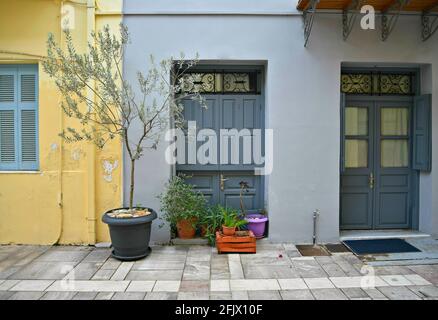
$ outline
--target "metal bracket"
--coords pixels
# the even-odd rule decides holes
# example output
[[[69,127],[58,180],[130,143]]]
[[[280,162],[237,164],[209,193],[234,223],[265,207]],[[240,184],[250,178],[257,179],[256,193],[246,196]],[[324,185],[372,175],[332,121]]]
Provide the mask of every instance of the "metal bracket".
[[[409,0],[395,0],[389,7],[382,11],[382,16],[381,25],[382,23],[381,37],[382,41],[386,41],[394,29],[399,17],[401,12],[406,5],[411,1]],[[390,13],[391,10],[394,13]]]
[[[348,38],[352,30],[357,17],[358,16],[360,12],[359,10],[364,2],[364,0],[352,0],[349,4],[343,11],[343,38],[345,42]]]
[[[431,11],[438,7],[438,1],[437,3],[428,9],[423,11],[421,19],[422,23],[422,40],[425,41],[429,39],[438,29],[438,16],[437,14],[433,15]]]
[[[310,36],[313,24],[314,17],[316,12],[316,7],[320,0],[309,0],[309,1],[306,7],[303,11],[303,15],[304,33],[304,47],[306,47]]]

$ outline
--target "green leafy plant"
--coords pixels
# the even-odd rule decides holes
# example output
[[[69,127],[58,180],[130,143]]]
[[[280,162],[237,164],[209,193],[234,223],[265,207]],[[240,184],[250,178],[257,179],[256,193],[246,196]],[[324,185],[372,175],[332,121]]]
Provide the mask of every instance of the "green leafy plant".
[[[164,214],[161,218],[169,223],[171,227],[175,227],[177,222],[183,220],[193,220],[194,225],[196,225],[198,219],[205,212],[206,206],[206,200],[202,193],[195,190],[192,185],[185,183],[185,175],[173,176],[166,185],[165,190],[159,197],[161,205],[161,210]]]
[[[204,238],[206,238],[210,245],[215,245],[216,231],[221,229],[224,218],[220,205],[215,206],[210,206],[206,208],[205,213],[201,216],[200,221],[200,225],[205,228],[205,233]]]
[[[183,99],[197,100],[203,107],[205,103],[199,92],[187,92],[186,88],[193,87],[193,81],[184,76],[188,70],[199,62],[198,58],[187,60],[182,53],[178,59],[170,58],[156,64],[152,56],[146,73],[138,71],[136,81],[129,81],[122,71],[123,62],[126,61],[126,47],[130,41],[127,27],[121,24],[119,35],[112,34],[108,25],[98,32],[92,32],[86,51],[76,47],[70,30],[66,28],[64,32],[65,44],[57,43],[54,34],[49,34],[47,45],[47,56],[42,63],[44,70],[54,82],[63,98],[59,105],[67,116],[77,120],[78,126],[67,127],[59,135],[67,142],[91,141],[99,148],[103,148],[108,141],[119,138],[123,141],[129,160],[127,164],[130,168],[129,208],[133,209],[135,178],[135,164],[144,154],[146,149],[156,149],[162,135],[168,128],[170,117],[177,128],[183,126]],[[142,134],[135,134],[139,130]]]
[[[228,208],[225,208],[221,207],[220,209],[222,213],[223,217],[223,225],[226,227],[234,227],[239,229],[242,226],[247,224],[247,221],[239,218],[237,210]]]

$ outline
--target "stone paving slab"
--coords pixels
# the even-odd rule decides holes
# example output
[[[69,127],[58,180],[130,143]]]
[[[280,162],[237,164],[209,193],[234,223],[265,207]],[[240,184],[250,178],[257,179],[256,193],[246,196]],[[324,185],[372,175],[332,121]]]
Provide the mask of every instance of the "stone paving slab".
[[[66,246],[45,247],[31,246],[0,246],[0,300],[11,299],[42,299],[46,300],[93,299],[171,299],[202,299],[225,300],[272,299],[296,300],[303,299],[438,299],[438,265],[418,265],[370,267],[352,254],[346,253],[317,257],[301,257],[293,244],[272,244],[262,241],[256,254],[218,254],[215,249],[207,246],[154,246],[152,252],[147,258],[134,262],[120,262],[110,256],[111,249],[101,248]]]
[[[241,280],[230,280],[230,287],[232,291],[244,291],[267,290],[280,290],[280,286],[277,280],[273,279],[259,279],[255,280],[251,279],[243,279]]]
[[[102,292],[106,291],[117,292],[121,292],[125,291],[129,284],[129,281],[115,281],[93,280],[74,280],[66,281],[62,280],[58,280],[45,290],[50,291],[63,291]]]
[[[396,287],[382,287],[377,289],[385,295],[385,296],[391,300],[420,300],[421,298],[408,288],[403,286],[400,286]]]
[[[142,300],[145,298],[146,294],[145,292],[116,292],[112,297],[111,299],[114,300]]]
[[[40,300],[72,300],[73,298],[77,293],[78,292],[73,291],[71,292],[65,291],[63,292],[45,292],[43,296],[42,296]]]
[[[95,298],[95,300],[111,300],[111,299],[115,293],[113,292],[98,292]]]
[[[97,292],[77,292],[74,296],[72,300],[94,300],[97,295]]]
[[[145,297],[145,300],[176,300],[178,295],[177,292],[149,292],[151,293],[147,293]]]
[[[282,299],[280,294],[279,291],[265,291],[262,290],[258,291],[248,291],[249,300],[280,300]]]
[[[23,267],[8,277],[9,279],[30,280],[28,279],[42,280],[59,280],[65,277],[79,262],[47,262],[35,261]]]
[[[349,299],[347,297],[340,289],[327,288],[325,289],[312,289],[311,291],[314,296],[317,300],[345,300]]]
[[[300,289],[298,290],[284,290],[280,291],[280,294],[283,300],[313,300],[315,299],[310,290],[306,289]]]
[[[8,290],[12,291],[44,291],[54,282],[51,280],[24,280],[20,281],[15,285]]]
[[[231,292],[210,292],[210,300],[232,300],[232,296]]]
[[[151,292],[156,282],[154,281],[131,281],[129,284],[129,285],[126,290],[128,292]]]
[[[25,291],[21,292],[17,292],[10,296],[8,300],[39,300],[44,294],[44,292],[42,291]]]
[[[134,269],[134,271],[130,271],[126,277],[126,280],[181,280],[182,278],[183,271],[181,270],[167,270],[164,272],[161,270],[136,271],[135,271]]]
[[[295,290],[306,289],[308,288],[304,280],[300,278],[296,278],[298,279],[278,279],[279,284],[282,290]]]
[[[228,280],[211,280],[210,283],[210,291],[214,292],[215,291],[230,291],[230,281]]]
[[[154,292],[178,292],[180,288],[181,284],[181,281],[177,280],[157,280],[153,289]]]

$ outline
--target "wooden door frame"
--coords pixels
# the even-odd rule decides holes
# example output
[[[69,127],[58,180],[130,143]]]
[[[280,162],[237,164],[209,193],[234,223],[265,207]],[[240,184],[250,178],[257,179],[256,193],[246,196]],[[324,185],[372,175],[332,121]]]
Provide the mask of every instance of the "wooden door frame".
[[[412,184],[409,197],[410,197],[411,208],[410,225],[407,229],[418,230],[419,228],[419,179],[420,175],[418,171],[412,169],[413,143],[412,135],[413,137],[413,127],[412,123],[413,117],[413,110],[414,96],[405,96],[387,95],[383,96],[363,95],[353,95],[347,94],[345,98],[345,104],[344,108],[348,105],[348,101],[357,101],[370,102],[374,104],[373,110],[379,102],[404,103],[409,103],[410,111],[410,121],[409,134],[410,138],[409,143],[409,167],[411,171],[411,175],[410,176]],[[339,201],[339,226],[341,226],[341,219],[342,215],[341,208],[342,195],[341,190],[341,184],[340,184]],[[369,230],[380,230],[375,228],[375,215],[377,214],[375,208],[377,204],[373,203],[373,207],[372,228]],[[373,141],[373,160],[375,166],[376,164],[377,151],[376,141]],[[374,125],[377,125],[377,118],[373,119]],[[340,170],[340,183],[343,173]],[[377,111],[375,111],[373,116],[377,116]],[[344,139],[341,131],[341,140]],[[374,137],[375,133],[373,133],[374,140],[378,137]],[[355,230],[353,229],[342,229],[345,230]],[[374,199],[375,195],[373,195]]]
[[[259,89],[257,93],[232,93],[228,94],[218,93],[207,94],[205,95],[223,97],[237,95],[246,96],[244,95],[252,96],[257,95],[259,98],[261,106],[261,128],[262,130],[266,128],[266,114],[265,91],[265,75],[266,65],[262,64],[255,65],[251,64],[240,65],[236,64],[207,64],[201,63],[191,69],[191,72],[201,71],[214,72],[220,71],[229,72],[246,72],[250,71],[257,72],[258,75],[257,80],[257,85]],[[261,192],[260,195],[263,208],[260,209],[265,209],[266,205],[265,201],[266,197],[267,184],[267,180],[265,176],[261,174],[260,179]],[[185,172],[192,171],[188,165],[184,165],[178,168],[176,164],[172,164],[170,170],[170,176],[174,176],[179,172]],[[241,172],[245,171],[248,172],[251,170],[243,170],[245,167],[236,167],[227,171],[232,172]],[[196,169],[200,171],[211,172],[213,171],[210,169]],[[265,150],[265,142],[262,138],[263,148]],[[219,166],[218,173],[224,172]],[[174,128],[172,120],[171,126]],[[220,193],[218,198],[221,198]],[[265,136],[263,132],[263,137]]]

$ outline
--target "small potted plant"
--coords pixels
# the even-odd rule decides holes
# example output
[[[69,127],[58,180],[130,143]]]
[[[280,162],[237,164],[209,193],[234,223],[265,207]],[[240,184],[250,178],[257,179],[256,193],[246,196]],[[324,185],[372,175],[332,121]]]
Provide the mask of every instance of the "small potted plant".
[[[201,216],[200,220],[201,236],[207,239],[210,245],[214,245],[215,242],[216,232],[220,230],[222,226],[223,222],[223,216],[220,205],[210,206],[206,209],[204,214]]]
[[[162,218],[170,224],[171,228],[176,229],[178,237],[182,239],[190,239],[194,237],[196,232],[196,228],[199,221],[199,217],[205,212],[206,201],[202,193],[194,190],[192,185],[187,184],[184,180],[185,176],[180,175],[172,177],[166,185],[165,191],[159,196],[161,204],[161,211],[164,213]]]
[[[240,206],[242,215],[244,216],[247,223],[247,228],[253,232],[254,236],[258,239],[260,239],[264,237],[265,230],[268,219],[264,210],[263,210],[258,213],[248,213],[247,215],[244,206],[243,196],[244,192],[248,192],[248,184],[246,181],[242,181],[239,183],[240,187]]]
[[[266,223],[268,219],[264,211],[260,211],[260,213],[249,213],[245,215],[245,220],[246,220],[248,224],[247,225],[248,229],[252,231],[254,235],[257,239],[263,238],[264,236],[265,231],[266,227]]]
[[[237,212],[235,209],[224,208],[222,207],[221,209],[223,217],[222,233],[227,236],[233,236],[238,228],[242,227],[243,225],[248,224],[246,220],[239,219]]]

